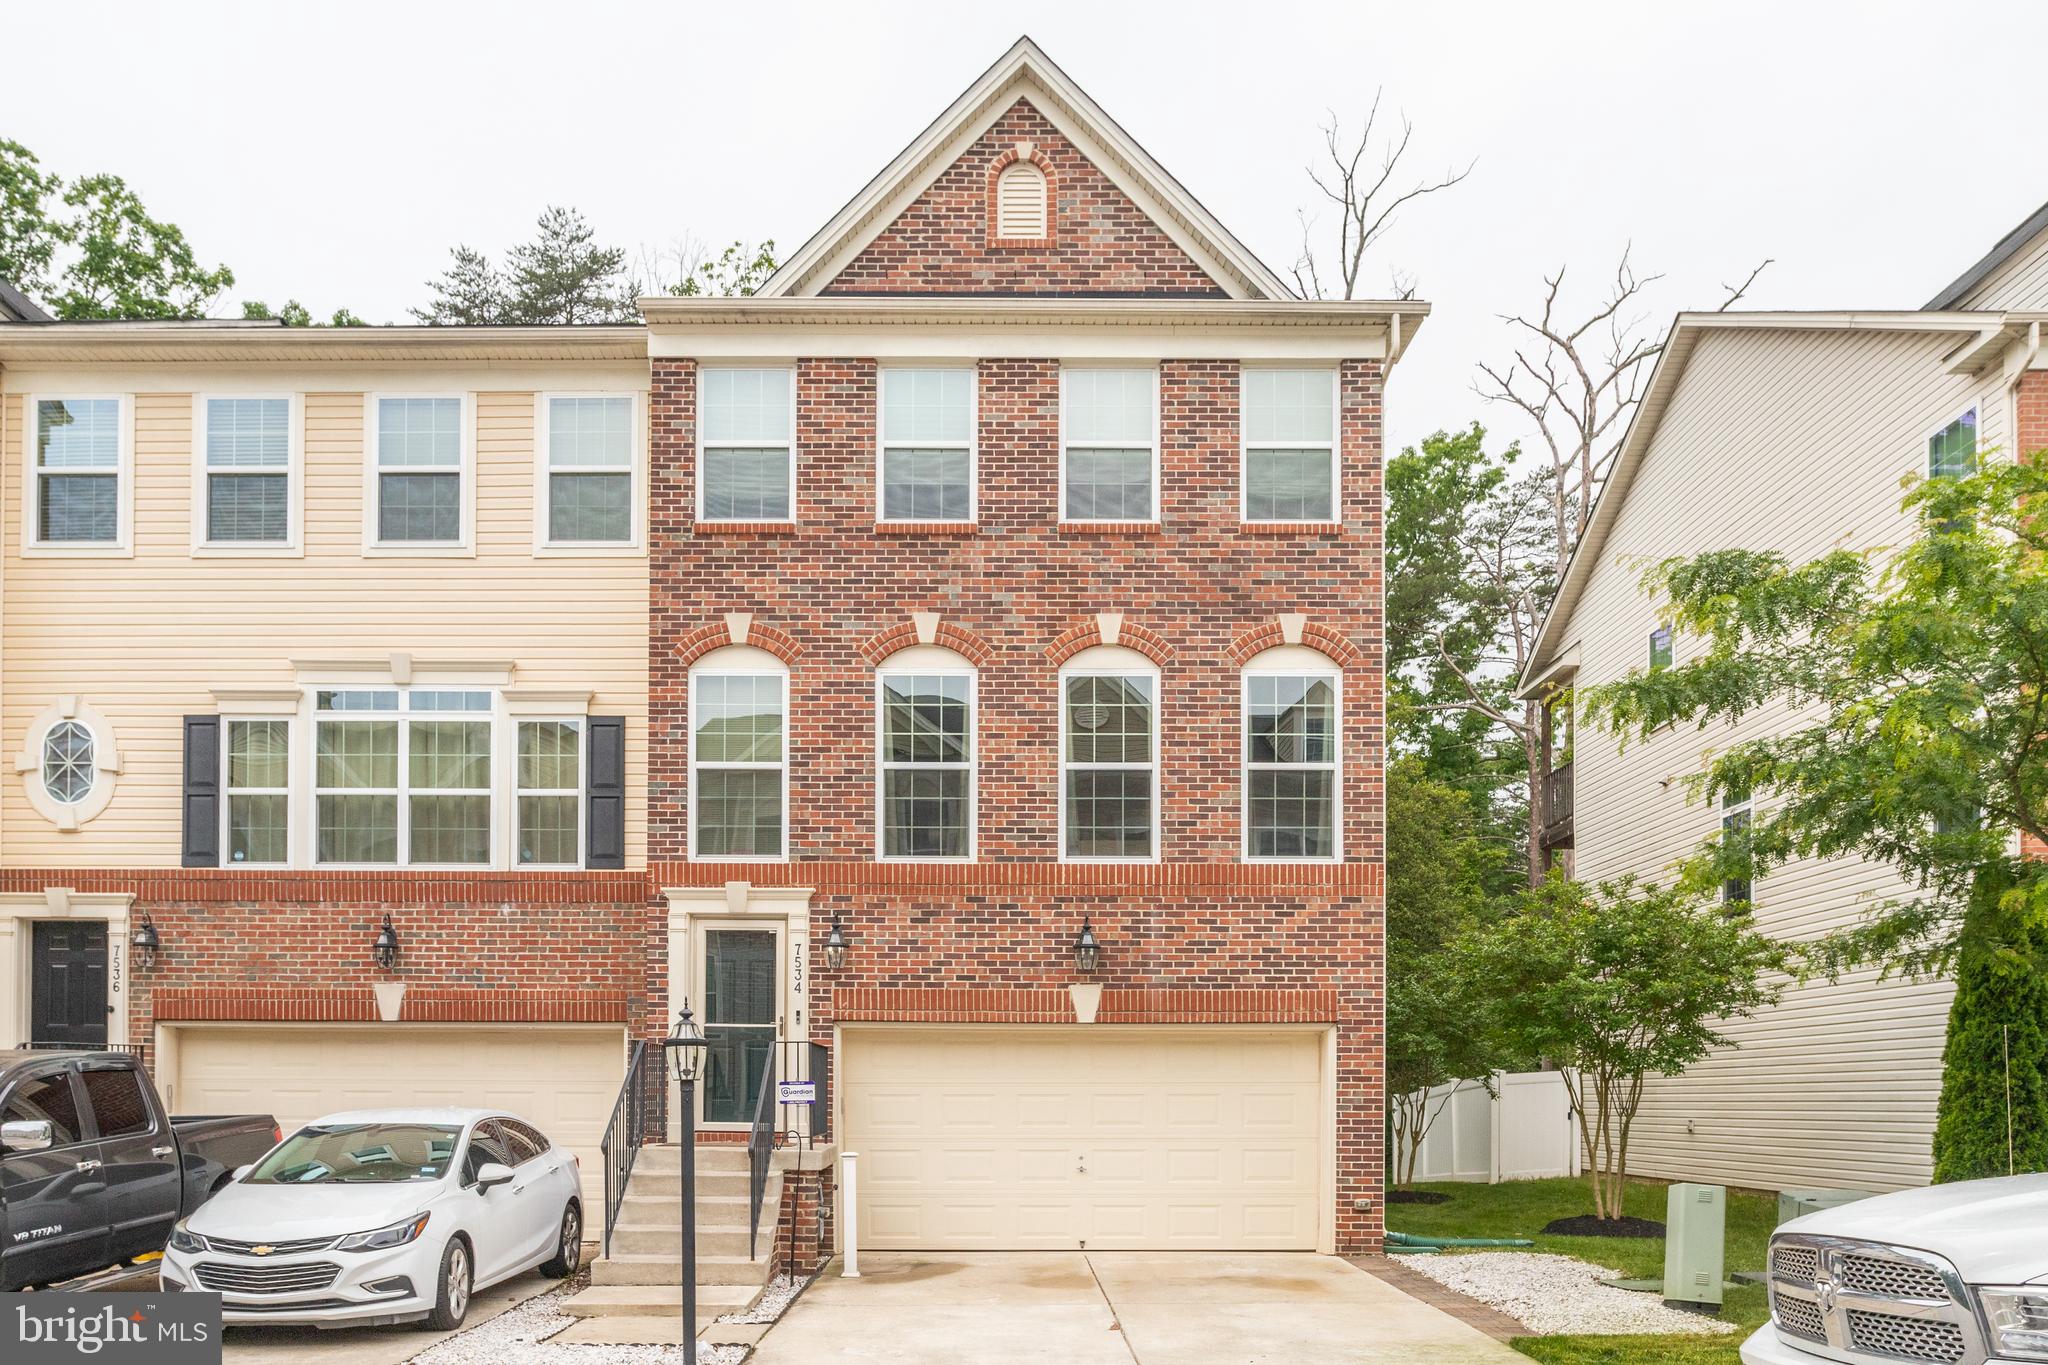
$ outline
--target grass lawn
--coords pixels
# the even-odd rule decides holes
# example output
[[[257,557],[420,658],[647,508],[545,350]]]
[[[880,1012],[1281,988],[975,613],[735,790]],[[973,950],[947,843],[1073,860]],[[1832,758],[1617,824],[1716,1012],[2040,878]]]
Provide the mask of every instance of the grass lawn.
[[[1525,1237],[1535,1240],[1534,1251],[1568,1255],[1618,1269],[1628,1277],[1661,1277],[1664,1240],[1546,1236],[1539,1229],[1554,1219],[1592,1212],[1587,1181],[1558,1178],[1488,1185],[1459,1183],[1424,1184],[1412,1187],[1446,1193],[1452,1200],[1442,1205],[1391,1205],[1387,1211],[1391,1230],[1426,1236]],[[1679,1365],[1737,1365],[1739,1343],[1769,1316],[1765,1292],[1759,1285],[1727,1289],[1723,1317],[1742,1329],[1726,1336],[1556,1336],[1519,1338],[1513,1345],[1525,1355],[1561,1365],[1634,1365],[1638,1362],[1675,1362]],[[1775,1196],[1730,1191],[1727,1204],[1726,1272],[1763,1269],[1769,1235],[1776,1223]],[[1664,1221],[1667,1187],[1661,1182],[1631,1182],[1625,1200],[1628,1215]]]

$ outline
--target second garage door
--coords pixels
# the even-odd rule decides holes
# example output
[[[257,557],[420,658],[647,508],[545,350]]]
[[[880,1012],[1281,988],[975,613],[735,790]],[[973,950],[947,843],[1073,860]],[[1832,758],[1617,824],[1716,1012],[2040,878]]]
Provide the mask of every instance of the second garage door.
[[[525,1118],[579,1156],[586,1184],[602,1178],[597,1145],[623,1077],[624,1035],[619,1027],[478,1029],[443,1027],[317,1025],[215,1026],[183,1025],[176,1027],[169,1079],[169,1103],[178,1113],[273,1112],[286,1132],[325,1113],[360,1108],[451,1106],[500,1108]]]
[[[877,1249],[1316,1249],[1323,1140],[1323,1040],[1320,1033],[1200,1028],[1098,1028],[904,1030],[847,1028],[841,1042],[844,1148],[859,1154],[859,1235],[862,1246]]]

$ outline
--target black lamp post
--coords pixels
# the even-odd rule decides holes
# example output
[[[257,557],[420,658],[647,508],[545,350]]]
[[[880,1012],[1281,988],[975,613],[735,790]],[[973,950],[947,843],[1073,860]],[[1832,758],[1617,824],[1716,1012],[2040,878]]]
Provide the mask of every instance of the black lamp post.
[[[848,946],[841,927],[840,917],[834,913],[825,947],[825,958],[828,969],[835,971],[843,969],[847,956]]]
[[[131,938],[134,962],[137,970],[149,970],[154,964],[162,942],[151,917],[145,913],[144,921]]]
[[[1075,963],[1078,971],[1084,974],[1092,974],[1098,968],[1101,949],[1099,942],[1094,935],[1089,920],[1084,916],[1084,924],[1074,944]]]
[[[709,1042],[685,1002],[671,1034],[663,1039],[663,1047],[668,1051],[674,1076],[680,1084],[681,1131],[680,1172],[682,1341],[684,1365],[696,1365],[696,1255],[694,1153],[694,1086]]]
[[[389,970],[394,966],[399,950],[399,941],[388,912],[372,945],[373,960],[380,969]]]

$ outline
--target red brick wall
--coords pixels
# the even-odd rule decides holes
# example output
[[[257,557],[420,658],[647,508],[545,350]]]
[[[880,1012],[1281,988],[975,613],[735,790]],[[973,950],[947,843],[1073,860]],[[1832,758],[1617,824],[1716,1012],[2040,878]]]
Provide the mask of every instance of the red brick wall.
[[[1076,980],[1070,945],[1085,913],[1105,945],[1100,981],[1134,1003],[1184,990],[1309,993],[1339,1025],[1339,1247],[1373,1250],[1380,1244],[1383,761],[1379,365],[1360,361],[1343,367],[1342,529],[1251,530],[1238,522],[1237,364],[1170,360],[1161,366],[1162,524],[1107,533],[1059,527],[1057,498],[1059,367],[1053,360],[985,361],[980,368],[979,523],[968,535],[877,534],[874,524],[874,362],[831,358],[798,365],[798,526],[704,537],[693,528],[694,374],[690,361],[655,360],[650,839],[656,885],[718,885],[729,879],[814,886],[812,943],[839,913],[854,950],[843,972],[814,972],[813,1036],[830,1039],[836,990],[995,989],[1018,992],[1017,1022],[1038,1018],[1029,1003]],[[921,609],[987,647],[979,678],[979,857],[970,865],[875,864],[873,671],[863,649]],[[1132,867],[1063,865],[1056,860],[1056,645],[1101,610],[1122,610],[1127,632],[1144,632],[1161,663],[1162,864]],[[1344,864],[1263,867],[1240,862],[1239,659],[1278,614],[1299,612],[1358,652],[1344,679]],[[791,864],[686,863],[686,666],[727,611],[775,631],[790,665]],[[1272,1019],[1270,999],[1202,1018]]]
[[[817,1273],[835,1252],[836,1173],[832,1164],[816,1169],[784,1172],[780,1208],[773,1226],[775,1243],[770,1251],[771,1275],[790,1274],[802,1277]]]
[[[1225,292],[1028,102],[1021,99],[825,288],[826,293],[1028,293],[1189,294],[1222,297]],[[1035,144],[1034,161],[1048,171],[1052,232],[1044,244],[993,245],[991,241],[992,177],[1022,143]]]

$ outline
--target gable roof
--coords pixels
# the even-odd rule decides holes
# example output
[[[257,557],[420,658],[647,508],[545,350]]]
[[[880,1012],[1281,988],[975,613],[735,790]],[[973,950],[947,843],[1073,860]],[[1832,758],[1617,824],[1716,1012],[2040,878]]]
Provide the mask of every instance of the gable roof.
[[[2048,204],[2044,204],[1997,243],[1991,251],[1923,306],[1926,311],[1940,311],[1949,309],[2044,230],[2048,230]]]
[[[4,279],[0,279],[0,323],[23,322],[46,323],[54,320],[51,316],[15,287]]]
[[[1028,37],[1022,37],[764,283],[756,297],[785,298],[815,296],[941,174],[1022,94],[1235,299],[1283,300],[1296,297],[1286,284],[1117,124]]]

